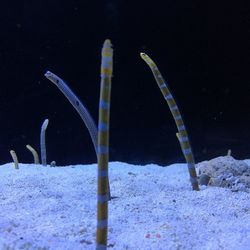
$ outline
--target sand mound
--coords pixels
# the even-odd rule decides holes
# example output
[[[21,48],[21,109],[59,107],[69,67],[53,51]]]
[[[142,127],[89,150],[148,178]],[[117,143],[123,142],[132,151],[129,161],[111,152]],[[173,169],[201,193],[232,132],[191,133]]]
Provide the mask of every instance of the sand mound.
[[[198,171],[199,179],[201,185],[208,185],[227,188],[231,189],[233,191],[241,191],[250,192],[250,167],[245,161],[241,160],[237,160],[230,156],[218,157],[213,159],[209,161],[205,161],[198,163],[196,167]]]

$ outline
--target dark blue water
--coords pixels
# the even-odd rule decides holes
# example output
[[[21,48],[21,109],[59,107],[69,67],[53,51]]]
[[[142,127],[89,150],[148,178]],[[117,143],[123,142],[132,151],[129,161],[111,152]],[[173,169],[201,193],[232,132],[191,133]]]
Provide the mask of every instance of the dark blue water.
[[[215,4],[211,3],[179,1],[134,2],[124,1],[77,1],[56,0],[52,1],[13,1],[0,4],[0,81],[1,85],[0,98],[1,129],[0,134],[0,163],[12,161],[8,151],[14,148],[21,162],[32,162],[32,157],[24,146],[29,143],[39,151],[39,137],[41,124],[47,117],[50,121],[47,132],[48,161],[55,160],[59,164],[87,163],[96,161],[95,153],[88,133],[78,115],[58,89],[42,75],[48,70],[54,72],[65,80],[85,104],[97,123],[100,80],[100,53],[103,41],[107,38],[111,39],[114,46],[114,71],[112,91],[110,149],[110,160],[118,160],[141,164],[152,162],[162,164],[184,161],[176,136],[177,130],[170,112],[147,65],[140,59],[139,52],[146,52],[154,59],[170,87],[181,110],[190,138],[196,160],[199,161],[226,154],[229,148],[235,158],[250,158],[250,120],[249,109],[250,105],[249,48],[249,27],[247,6],[231,1],[221,1]]]

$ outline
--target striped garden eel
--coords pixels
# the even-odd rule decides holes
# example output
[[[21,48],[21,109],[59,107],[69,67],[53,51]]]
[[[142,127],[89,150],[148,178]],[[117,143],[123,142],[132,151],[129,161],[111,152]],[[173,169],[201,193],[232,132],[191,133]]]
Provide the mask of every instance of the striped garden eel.
[[[96,250],[102,250],[107,249],[107,243],[108,221],[108,204],[109,196],[108,192],[109,190],[108,173],[109,151],[109,131],[110,109],[111,84],[111,80],[113,68],[113,51],[111,41],[107,39],[104,43],[102,50],[101,73],[101,86],[100,90],[99,111],[98,134],[98,188],[97,213],[97,221],[96,244]]]
[[[188,167],[188,169],[193,190],[199,191],[199,187],[195,167],[195,162],[191,147],[186,129],[182,118],[178,107],[166,83],[156,65],[152,59],[146,54],[144,53],[140,53],[141,58],[147,63],[150,68],[159,87],[164,97],[167,102],[174,119],[178,130],[178,134],[177,132],[176,135],[180,143],[182,151],[186,160]]]

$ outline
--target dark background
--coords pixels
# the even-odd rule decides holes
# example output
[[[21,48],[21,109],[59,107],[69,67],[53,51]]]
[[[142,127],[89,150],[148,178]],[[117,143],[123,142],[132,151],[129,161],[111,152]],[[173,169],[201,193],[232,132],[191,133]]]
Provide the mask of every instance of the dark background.
[[[249,8],[239,1],[188,1],[184,0],[154,1],[128,1],[122,0],[104,1],[43,0],[15,1],[7,0],[0,3],[0,129],[0,164],[12,161],[8,150],[15,149],[20,162],[32,162],[32,156],[24,146],[29,143],[39,151],[40,126],[46,117],[50,120],[46,135],[47,144],[48,162],[55,160],[58,165],[96,162],[96,156],[88,133],[79,116],[60,91],[42,75],[48,70],[54,72],[66,81],[86,106],[97,123],[100,80],[100,53],[103,42],[106,38],[110,38],[114,46],[114,75],[112,85],[110,161],[123,161],[140,164],[151,163],[166,164],[184,161],[176,135],[177,129],[168,107],[148,67],[140,58],[139,52],[146,52],[154,59],[170,87],[182,113],[191,141],[196,161],[205,160],[226,154],[229,147],[236,158],[250,158],[250,112],[249,37],[250,31]]]

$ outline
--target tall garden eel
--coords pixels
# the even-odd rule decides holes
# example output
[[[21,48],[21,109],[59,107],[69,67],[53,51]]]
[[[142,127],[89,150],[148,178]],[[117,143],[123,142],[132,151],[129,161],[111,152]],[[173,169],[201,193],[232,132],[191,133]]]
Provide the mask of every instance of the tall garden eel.
[[[97,221],[96,244],[96,249],[99,250],[106,249],[107,245],[108,207],[108,200],[111,200],[110,192],[108,174],[109,148],[109,127],[110,105],[111,85],[111,81],[113,66],[113,51],[110,40],[105,40],[102,51],[101,76],[101,85],[99,107],[99,114],[98,131],[93,119],[85,107],[78,98],[63,80],[53,73],[49,71],[45,72],[45,77],[47,78],[57,86],[77,111],[84,122],[89,132],[94,145],[98,161],[98,179],[97,212]]]
[[[108,203],[109,197],[108,193],[109,189],[108,182],[109,178],[108,177],[109,148],[109,131],[110,109],[111,83],[112,74],[113,68],[113,51],[111,41],[107,39],[104,42],[102,50],[101,73],[101,84],[99,106],[98,138],[98,189],[97,212],[97,221],[96,244],[96,250],[103,250],[107,248],[108,219]]]
[[[195,162],[191,147],[186,129],[181,115],[178,107],[169,89],[158,68],[154,62],[148,55],[144,53],[140,53],[141,58],[147,63],[150,68],[159,87],[164,97],[167,102],[174,119],[178,130],[178,134],[177,132],[176,135],[178,139],[181,146],[182,151],[186,160],[190,177],[190,180],[193,190],[199,191],[199,187],[195,167]]]
[[[45,72],[45,77],[55,84],[61,91],[69,101],[76,110],[85,124],[89,132],[92,142],[94,146],[97,158],[98,160],[98,145],[97,147],[98,132],[97,127],[93,119],[87,109],[80,100],[73,92],[65,82],[59,77],[53,73],[49,71]],[[109,189],[109,184],[108,182],[109,193],[108,191],[109,196],[109,200],[111,199],[110,188]]]
[[[97,156],[97,128],[95,123],[93,119],[89,113],[87,109],[80,100],[73,92],[65,82],[59,77],[53,73],[49,71],[45,72],[45,77],[55,84],[59,89],[65,96],[76,110],[85,124],[88,130],[93,144],[95,149],[95,150]]]

